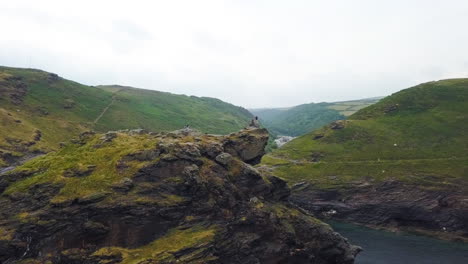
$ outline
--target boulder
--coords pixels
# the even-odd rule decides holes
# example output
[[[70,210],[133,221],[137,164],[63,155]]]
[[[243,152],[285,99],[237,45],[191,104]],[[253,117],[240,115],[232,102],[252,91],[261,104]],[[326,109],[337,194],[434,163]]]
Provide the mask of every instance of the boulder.
[[[265,148],[268,142],[269,134],[266,129],[247,129],[239,132],[231,134],[225,137],[223,141],[223,145],[225,152],[239,158],[243,161],[250,164],[254,165],[259,163],[262,157],[265,153]]]
[[[344,120],[339,120],[335,121],[331,123],[330,123],[329,127],[334,130],[337,130],[345,128],[346,121]]]
[[[232,161],[232,155],[228,153],[221,153],[215,157],[215,160],[222,165],[226,166],[227,165]]]

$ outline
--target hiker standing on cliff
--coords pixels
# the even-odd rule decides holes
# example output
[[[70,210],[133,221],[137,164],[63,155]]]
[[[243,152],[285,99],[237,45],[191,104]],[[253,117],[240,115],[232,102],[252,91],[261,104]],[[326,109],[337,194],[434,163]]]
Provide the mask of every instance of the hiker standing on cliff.
[[[260,128],[260,124],[258,120],[258,116],[255,116],[251,121],[249,125],[249,127],[254,128]]]

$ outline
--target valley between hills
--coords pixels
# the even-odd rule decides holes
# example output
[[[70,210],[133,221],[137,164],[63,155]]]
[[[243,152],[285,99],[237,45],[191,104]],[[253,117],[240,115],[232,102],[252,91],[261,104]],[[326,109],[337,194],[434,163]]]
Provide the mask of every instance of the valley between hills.
[[[180,95],[116,85],[92,86],[83,85],[40,70],[0,67],[0,262],[28,264],[51,263],[126,263],[131,264],[172,263],[353,263],[362,249],[337,233],[325,222],[335,220],[395,231],[409,231],[453,241],[468,242],[468,79],[451,79],[421,84],[384,97],[332,103],[305,104],[287,109],[246,109],[212,98]],[[277,134],[297,137],[280,148],[266,148]],[[246,127],[255,114],[265,128]]]

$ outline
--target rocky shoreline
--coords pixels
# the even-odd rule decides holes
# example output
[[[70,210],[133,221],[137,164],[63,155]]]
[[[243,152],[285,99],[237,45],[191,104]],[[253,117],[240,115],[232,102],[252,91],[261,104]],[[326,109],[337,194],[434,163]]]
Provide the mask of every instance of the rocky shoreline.
[[[319,218],[332,219],[358,224],[377,229],[383,229],[393,231],[406,231],[448,240],[463,242],[468,242],[468,195],[458,190],[453,189],[439,190],[432,190],[400,183],[395,181],[388,181],[377,185],[353,186],[346,188],[324,190],[315,188],[306,183],[298,184],[293,187],[290,199],[293,203],[311,212]]]

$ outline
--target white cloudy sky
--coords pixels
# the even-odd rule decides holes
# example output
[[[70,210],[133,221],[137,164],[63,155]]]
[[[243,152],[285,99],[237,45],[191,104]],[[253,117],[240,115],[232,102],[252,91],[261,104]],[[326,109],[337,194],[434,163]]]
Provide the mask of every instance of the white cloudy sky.
[[[460,0],[232,0],[98,1],[0,0],[0,65],[39,68],[85,84],[119,84],[184,94],[215,97],[245,107],[289,106],[308,102],[335,101],[387,95],[418,83],[445,78],[468,77],[468,0]]]

